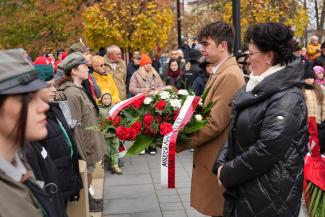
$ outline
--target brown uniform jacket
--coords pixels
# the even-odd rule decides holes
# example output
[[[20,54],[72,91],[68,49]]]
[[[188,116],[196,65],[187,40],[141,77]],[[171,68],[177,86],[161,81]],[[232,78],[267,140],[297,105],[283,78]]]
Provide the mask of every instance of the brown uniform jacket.
[[[28,187],[21,183],[15,181],[6,175],[0,170],[0,190],[1,194],[0,199],[0,217],[16,217],[20,216],[29,217],[43,217],[43,214],[40,208],[38,203],[32,194]]]
[[[127,98],[126,89],[126,84],[127,70],[125,62],[122,60],[119,61],[115,70],[108,64],[110,64],[110,60],[105,56],[104,58],[106,63],[105,68],[107,73],[112,74],[114,81],[118,89],[119,93],[119,97],[121,100],[125,100]]]
[[[74,131],[74,135],[80,157],[88,163],[86,164],[90,164],[99,162],[104,154],[105,147],[105,143],[103,133],[91,130],[85,128],[95,125],[98,119],[98,115],[96,109],[83,88],[76,86],[72,81],[66,81],[59,87],[58,91],[63,91],[66,97],[71,111],[71,115],[73,119],[77,121],[77,123]]]
[[[219,187],[218,183],[217,176],[212,173],[212,168],[218,152],[227,139],[230,120],[231,106],[229,105],[233,96],[245,83],[242,72],[240,70],[234,57],[232,57],[220,65],[216,72],[209,77],[205,90],[210,89],[204,102],[205,105],[210,102],[216,102],[207,118],[208,124],[197,132],[188,140],[188,144],[177,145],[177,152],[179,152],[190,147],[195,149],[193,159],[192,183],[191,188],[191,206],[193,207],[203,214],[211,216],[222,216],[223,212],[224,199],[223,196],[223,188]]]

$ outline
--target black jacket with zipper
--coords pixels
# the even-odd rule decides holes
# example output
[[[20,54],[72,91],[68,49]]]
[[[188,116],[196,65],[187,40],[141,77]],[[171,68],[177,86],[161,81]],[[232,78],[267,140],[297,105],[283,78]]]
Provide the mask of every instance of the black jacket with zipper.
[[[228,141],[222,148],[218,155],[213,171],[216,175],[218,169],[222,164],[220,179],[225,189],[225,202],[224,217],[298,217],[303,185],[303,159],[307,149],[307,111],[302,90],[304,67],[301,63],[295,62],[267,77],[251,91],[247,92],[244,86],[233,98],[232,105],[231,128]]]

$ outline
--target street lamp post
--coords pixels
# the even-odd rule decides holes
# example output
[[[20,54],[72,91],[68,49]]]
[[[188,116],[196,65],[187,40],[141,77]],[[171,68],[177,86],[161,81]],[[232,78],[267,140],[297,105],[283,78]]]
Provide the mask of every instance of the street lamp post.
[[[233,23],[235,30],[235,36],[234,49],[233,53],[236,54],[241,48],[241,41],[240,24],[240,0],[232,0],[232,7]]]
[[[180,0],[177,0],[176,5],[177,3],[177,23],[178,39],[178,47],[181,47],[182,43],[182,39],[181,24],[181,20],[180,5]]]

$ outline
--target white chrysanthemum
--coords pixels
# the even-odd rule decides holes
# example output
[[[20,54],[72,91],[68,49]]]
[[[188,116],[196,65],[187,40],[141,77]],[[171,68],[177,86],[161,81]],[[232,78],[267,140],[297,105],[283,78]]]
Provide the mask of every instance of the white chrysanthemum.
[[[189,93],[187,90],[183,89],[182,89],[178,91],[178,94],[186,96],[190,94]]]
[[[195,119],[199,121],[203,120],[203,118],[200,114],[196,114],[198,115],[195,115]]]
[[[153,99],[149,97],[146,97],[144,100],[144,104],[148,105],[149,104],[153,101]]]
[[[200,99],[199,104],[201,107],[203,105],[203,101],[201,97]]]
[[[160,98],[163,99],[169,99],[170,97],[170,93],[166,91],[162,91],[160,94]]]
[[[170,103],[173,108],[181,108],[182,104],[180,100],[176,99],[172,99],[174,100],[170,100]]]

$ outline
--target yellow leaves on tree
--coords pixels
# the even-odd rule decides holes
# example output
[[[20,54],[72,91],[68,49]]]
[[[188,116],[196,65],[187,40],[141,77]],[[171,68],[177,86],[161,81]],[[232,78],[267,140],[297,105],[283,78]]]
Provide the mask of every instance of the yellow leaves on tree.
[[[303,36],[305,28],[308,23],[308,16],[307,12],[300,3],[296,0],[253,0],[241,0],[241,4],[240,8],[241,12],[241,28],[243,33],[246,33],[247,27],[251,24],[263,22],[282,22],[287,25],[292,27],[295,33],[295,37],[299,37]],[[232,4],[230,0],[225,7],[224,20],[228,22],[232,22]]]
[[[112,44],[116,44],[126,51],[141,50],[150,50],[155,48],[158,46],[162,47],[166,44],[173,22],[173,15],[171,9],[164,4],[160,4],[155,0],[146,0],[148,1],[136,0],[123,1],[117,0],[105,0],[88,8],[83,12],[84,28],[84,32],[83,34],[86,42],[93,48],[105,47]]]
[[[82,24],[79,13],[81,7],[85,4],[83,0],[63,0],[57,1],[35,0],[22,0],[18,1],[12,0],[8,0],[0,3],[0,47],[7,48],[22,47],[36,55],[38,55],[46,51],[50,50],[54,51],[58,48],[65,48],[78,39],[82,31]]]

